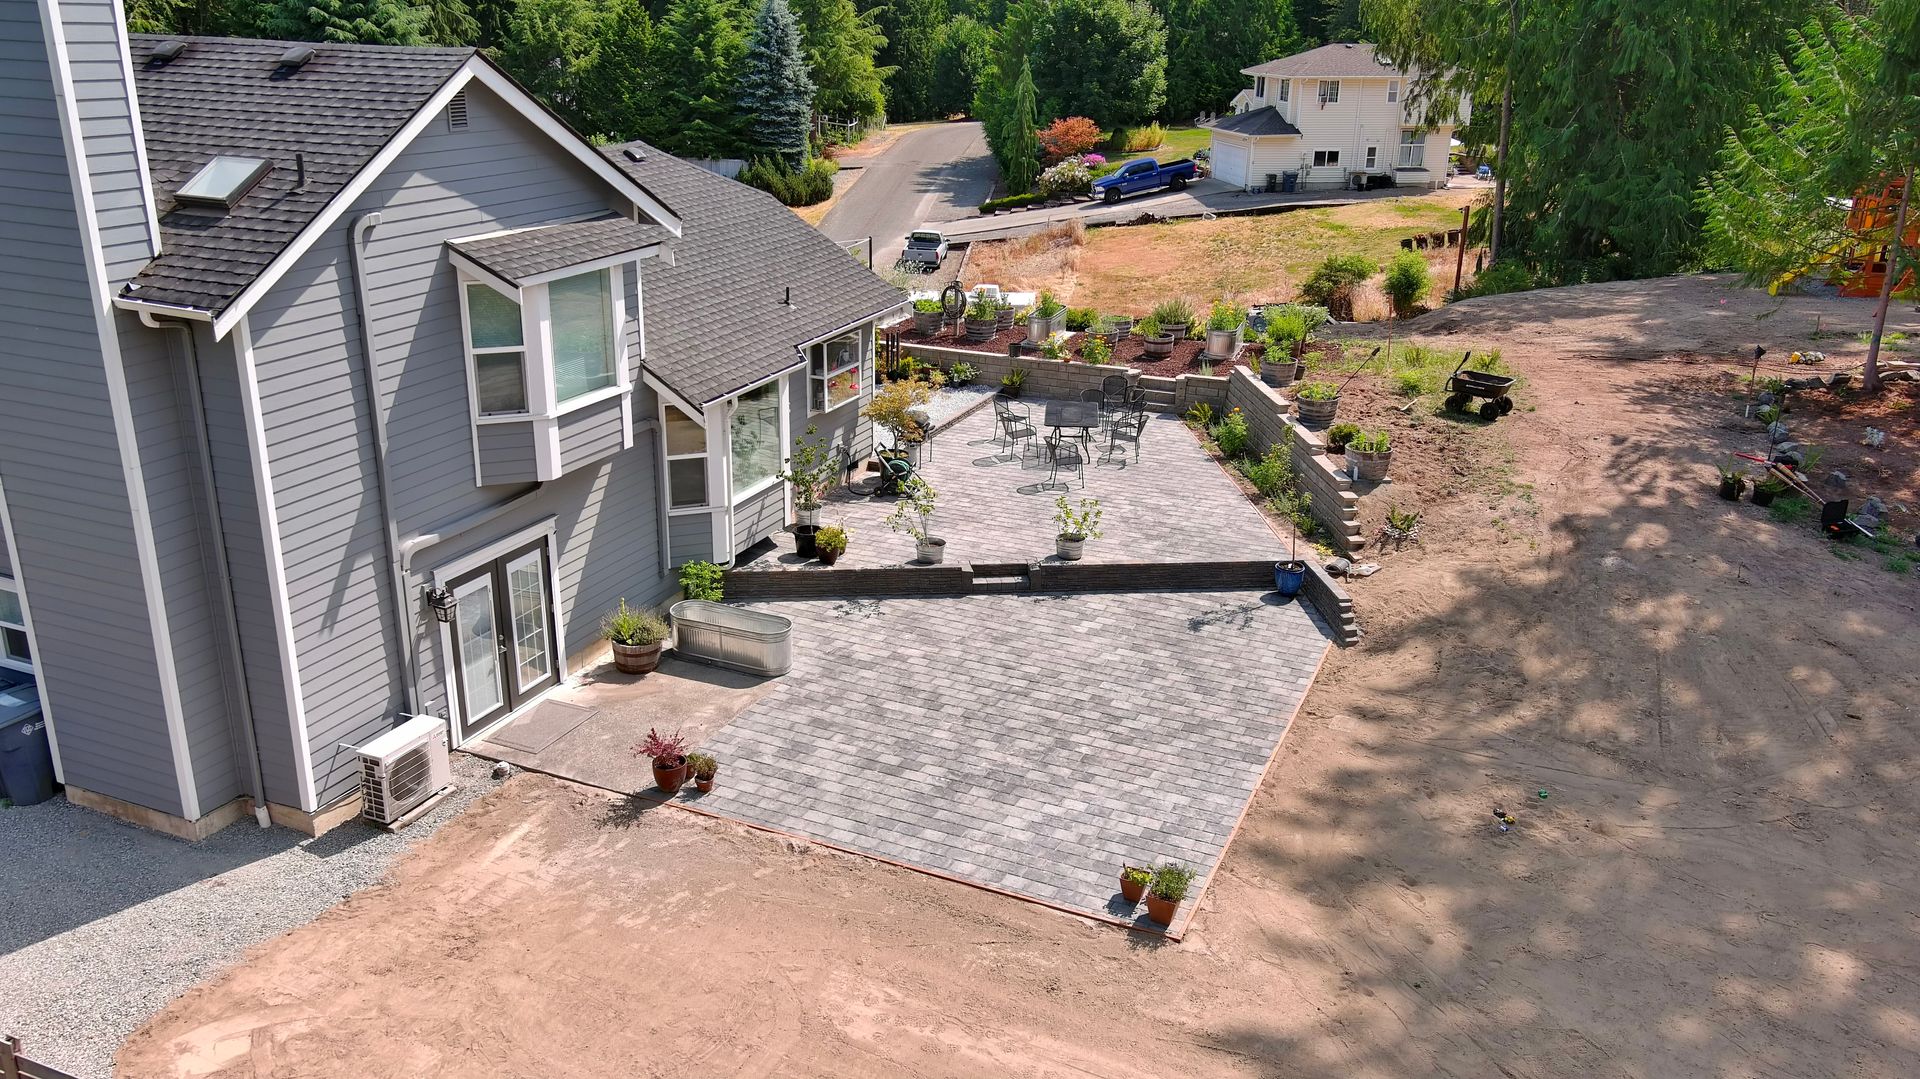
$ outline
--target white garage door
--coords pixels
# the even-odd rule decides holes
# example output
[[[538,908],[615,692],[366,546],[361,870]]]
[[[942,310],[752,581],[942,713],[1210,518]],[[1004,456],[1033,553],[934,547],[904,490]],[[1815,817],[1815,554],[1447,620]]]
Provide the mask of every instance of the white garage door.
[[[1245,141],[1214,135],[1211,146],[1211,163],[1214,177],[1240,188],[1246,188],[1249,157],[1249,147]]]

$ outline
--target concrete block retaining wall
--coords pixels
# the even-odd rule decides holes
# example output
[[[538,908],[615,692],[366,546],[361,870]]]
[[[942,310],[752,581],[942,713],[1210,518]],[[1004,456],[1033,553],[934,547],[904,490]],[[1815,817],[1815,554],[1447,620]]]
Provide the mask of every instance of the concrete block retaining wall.
[[[959,362],[966,362],[978,369],[977,380],[985,385],[999,386],[1002,378],[1016,366],[1027,371],[1027,378],[1023,388],[1023,397],[1040,398],[1075,399],[1086,389],[1100,390],[1104,378],[1122,374],[1131,382],[1138,378],[1139,372],[1127,366],[1071,363],[1034,356],[1011,357],[1001,354],[921,344],[902,343],[902,352],[919,360],[935,364],[944,370]]]
[[[1227,380],[1227,408],[1238,407],[1246,417],[1256,453],[1262,453],[1275,444],[1288,446],[1295,476],[1300,488],[1310,496],[1309,511],[1327,534],[1333,546],[1344,553],[1352,553],[1365,544],[1359,521],[1359,499],[1348,476],[1326,456],[1324,435],[1301,425],[1289,413],[1290,403],[1280,391],[1264,384],[1245,369],[1235,369]]]

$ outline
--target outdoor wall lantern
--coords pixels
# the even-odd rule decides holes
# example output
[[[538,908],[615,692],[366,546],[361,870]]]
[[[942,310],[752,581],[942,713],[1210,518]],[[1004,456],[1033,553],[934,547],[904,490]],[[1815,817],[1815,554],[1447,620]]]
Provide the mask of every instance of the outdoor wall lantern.
[[[452,592],[444,588],[435,588],[428,589],[426,598],[438,621],[442,623],[452,623],[457,602]]]

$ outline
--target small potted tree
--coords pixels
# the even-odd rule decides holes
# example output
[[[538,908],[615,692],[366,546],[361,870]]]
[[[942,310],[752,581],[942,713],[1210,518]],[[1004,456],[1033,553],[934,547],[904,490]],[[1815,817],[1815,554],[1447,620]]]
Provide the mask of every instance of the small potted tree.
[[[1153,870],[1149,867],[1125,865],[1120,872],[1120,885],[1122,896],[1128,904],[1138,904],[1144,897],[1153,877]]]
[[[1339,388],[1332,383],[1324,381],[1311,381],[1300,384],[1296,391],[1296,403],[1300,420],[1304,423],[1315,425],[1326,425],[1334,419],[1339,402]]]
[[[1211,307],[1207,323],[1207,355],[1217,360],[1229,360],[1236,354],[1241,342],[1241,334],[1246,318],[1246,308],[1226,301],[1216,301]]]
[[[1011,368],[1008,373],[1002,376],[1001,383],[1001,394],[1011,400],[1016,400],[1021,397],[1028,374],[1024,368]]]
[[[915,476],[902,488],[902,497],[886,521],[891,530],[909,533],[916,542],[916,560],[928,564],[943,563],[946,540],[930,535],[936,504],[936,492],[922,477]]]
[[[1193,310],[1185,301],[1176,299],[1162,302],[1153,309],[1151,316],[1163,333],[1170,334],[1175,341],[1184,340],[1191,331],[1194,318]]]
[[[631,608],[622,597],[617,609],[604,617],[602,625],[603,636],[610,642],[617,671],[628,674],[645,675],[657,669],[664,640],[670,629],[663,619],[649,611]]]
[[[653,773],[656,785],[663,792],[670,795],[675,793],[686,783],[689,773],[687,741],[678,729],[668,736],[661,736],[656,729],[650,728],[645,739],[635,747],[635,754],[651,758]]]
[[[1718,490],[1718,494],[1721,499],[1729,501],[1738,501],[1746,485],[1746,471],[1731,465],[1719,467],[1720,480]]]
[[[923,298],[913,302],[913,321],[915,332],[923,336],[932,336],[939,331],[945,319],[944,309],[940,300],[936,298]]]
[[[1046,341],[1055,333],[1065,328],[1065,308],[1051,291],[1041,291],[1032,310],[1028,313],[1028,344],[1039,345]]]
[[[1298,558],[1298,524],[1294,523],[1291,530],[1290,551],[1289,559],[1275,564],[1275,587],[1281,596],[1289,598],[1296,596],[1303,588],[1307,570],[1306,563]]]
[[[1170,926],[1196,875],[1195,869],[1180,863],[1168,863],[1155,868],[1146,897],[1149,917],[1163,926]]]
[[[701,753],[692,753],[687,755],[687,762],[697,790],[701,793],[708,793],[713,789],[719,765],[717,759],[710,755]]]
[[[1391,431],[1381,430],[1365,431],[1353,437],[1346,445],[1345,454],[1350,462],[1357,462],[1360,480],[1372,483],[1378,483],[1386,479],[1392,455]]]
[[[1103,511],[1098,498],[1083,498],[1072,504],[1064,495],[1057,498],[1054,522],[1058,529],[1056,540],[1058,557],[1064,561],[1079,561],[1083,556],[1085,542],[1089,539],[1099,538],[1102,534],[1099,527]]]
[[[821,501],[834,480],[835,460],[828,440],[819,434],[817,426],[809,425],[803,435],[795,439],[788,468],[779,475],[792,486],[797,525],[818,525]]]
[[[1144,351],[1147,356],[1161,358],[1171,356],[1176,342],[1175,336],[1163,329],[1157,317],[1151,315],[1139,322],[1137,327],[1142,337]]]
[[[963,320],[963,330],[968,341],[983,342],[991,339],[997,331],[997,306],[994,300],[984,295],[975,298],[964,311]]]
[[[848,546],[849,534],[843,526],[825,526],[820,529],[815,537],[815,547],[818,558],[823,564],[831,566],[844,554]]]

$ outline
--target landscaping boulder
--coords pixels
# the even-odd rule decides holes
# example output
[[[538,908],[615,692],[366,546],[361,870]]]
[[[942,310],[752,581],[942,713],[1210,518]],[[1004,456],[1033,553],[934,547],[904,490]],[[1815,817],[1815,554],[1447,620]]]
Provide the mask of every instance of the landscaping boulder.
[[[1871,514],[1877,517],[1884,517],[1886,513],[1886,506],[1883,500],[1877,496],[1871,496],[1863,503],[1862,512]]]
[[[1845,488],[1849,482],[1850,478],[1848,474],[1842,470],[1836,469],[1828,474],[1826,481],[1828,485],[1838,488]]]
[[[1768,426],[1768,434],[1771,443],[1777,445],[1787,443],[1789,436],[1789,430],[1786,424],[1780,421],[1776,421]]]
[[[1762,407],[1774,405],[1777,399],[1775,394],[1770,391],[1762,391],[1757,397],[1757,403]]]

